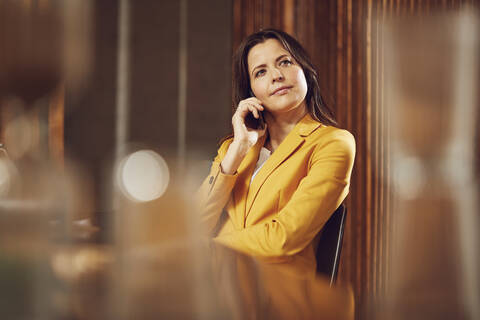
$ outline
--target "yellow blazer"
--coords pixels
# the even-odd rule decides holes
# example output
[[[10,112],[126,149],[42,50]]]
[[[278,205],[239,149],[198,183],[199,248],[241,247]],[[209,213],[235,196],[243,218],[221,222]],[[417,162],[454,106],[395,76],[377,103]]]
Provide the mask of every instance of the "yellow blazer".
[[[314,277],[316,268],[313,240],[335,209],[343,202],[349,191],[349,185],[355,154],[355,140],[348,131],[324,125],[314,120],[307,114],[294,128],[268,159],[250,184],[251,177],[266,137],[265,135],[251,148],[234,175],[228,175],[221,172],[220,165],[232,140],[226,140],[220,147],[217,155],[212,164],[209,176],[205,179],[199,191],[202,220],[215,241],[238,251],[254,256],[267,263],[277,263],[288,272],[301,276]]]

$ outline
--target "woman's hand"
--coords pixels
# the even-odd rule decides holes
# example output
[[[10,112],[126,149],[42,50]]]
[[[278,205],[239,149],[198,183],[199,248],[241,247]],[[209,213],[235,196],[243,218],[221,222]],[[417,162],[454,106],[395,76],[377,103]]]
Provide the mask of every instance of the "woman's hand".
[[[232,118],[232,122],[234,134],[233,142],[231,144],[221,164],[222,172],[228,174],[234,174],[237,170],[241,162],[251,147],[257,143],[258,139],[264,135],[266,131],[266,123],[263,129],[256,129],[248,127],[245,122],[245,119],[249,113],[253,114],[254,118],[258,119],[260,118],[260,114],[264,109],[260,100],[254,97],[250,97],[250,98],[240,101],[236,111]]]
[[[244,100],[240,101],[236,111],[232,118],[232,122],[234,134],[234,139],[232,143],[235,143],[247,149],[247,150],[254,145],[255,145],[259,138],[265,134],[266,130],[266,126],[257,129],[248,127],[245,120],[249,113],[252,113],[253,117],[260,120],[260,114],[264,109],[260,100],[254,97],[251,97]]]

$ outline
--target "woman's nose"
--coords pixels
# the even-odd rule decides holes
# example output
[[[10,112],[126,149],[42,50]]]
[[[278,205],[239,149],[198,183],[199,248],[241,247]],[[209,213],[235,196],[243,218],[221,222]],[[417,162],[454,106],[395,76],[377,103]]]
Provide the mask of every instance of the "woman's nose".
[[[280,70],[275,68],[272,73],[272,80],[273,82],[278,81],[283,81],[284,79],[284,77],[281,71]]]

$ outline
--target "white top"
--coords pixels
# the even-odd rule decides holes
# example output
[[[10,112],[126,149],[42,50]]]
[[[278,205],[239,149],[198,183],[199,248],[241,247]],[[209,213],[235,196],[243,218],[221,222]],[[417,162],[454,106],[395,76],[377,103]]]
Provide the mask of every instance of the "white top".
[[[257,163],[256,162],[256,166],[252,175],[250,183],[251,183],[258,172],[266,161],[270,156],[271,155],[271,151],[270,151],[264,147],[261,148],[259,156]]]

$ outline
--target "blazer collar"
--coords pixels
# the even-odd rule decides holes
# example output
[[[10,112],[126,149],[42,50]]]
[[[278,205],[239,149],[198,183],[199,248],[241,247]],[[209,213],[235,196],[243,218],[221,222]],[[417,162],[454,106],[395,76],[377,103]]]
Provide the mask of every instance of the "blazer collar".
[[[245,214],[243,224],[244,224],[247,217],[261,187],[272,172],[279,166],[293,153],[301,146],[307,136],[322,125],[316,121],[307,113],[295,126],[293,129],[281,143],[264,164],[253,180],[251,184],[250,183],[251,176],[256,163],[258,160],[259,153],[265,141],[265,135],[253,149],[253,155],[248,160],[250,168],[245,184],[250,186],[245,190],[243,191],[244,200],[246,195]]]
[[[322,124],[311,117],[309,113],[307,113],[297,124],[292,131],[293,131],[297,130],[297,134],[303,137],[305,137],[309,135],[319,127],[323,125]]]

